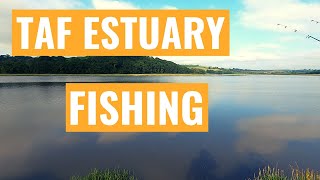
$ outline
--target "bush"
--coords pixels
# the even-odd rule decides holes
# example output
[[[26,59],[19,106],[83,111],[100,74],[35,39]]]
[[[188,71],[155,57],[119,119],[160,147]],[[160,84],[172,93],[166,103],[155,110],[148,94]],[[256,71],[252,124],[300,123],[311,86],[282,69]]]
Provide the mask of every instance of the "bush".
[[[253,179],[254,180],[320,180],[320,173],[313,170],[308,169],[306,170],[300,170],[299,167],[291,167],[292,170],[290,176],[287,176],[284,171],[277,168],[270,168],[269,166],[265,168],[261,169],[256,177],[256,174]]]
[[[137,180],[137,179],[133,174],[133,173],[127,170],[124,170],[116,168],[116,169],[97,170],[97,169],[92,170],[88,175],[84,176],[72,176],[70,180]]]

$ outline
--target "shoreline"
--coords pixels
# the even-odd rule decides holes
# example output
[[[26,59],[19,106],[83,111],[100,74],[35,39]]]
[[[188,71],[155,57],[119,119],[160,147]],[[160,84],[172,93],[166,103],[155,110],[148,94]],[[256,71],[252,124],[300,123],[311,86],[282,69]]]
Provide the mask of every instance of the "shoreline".
[[[320,76],[320,74],[0,74],[0,77],[11,76],[56,76],[71,76],[69,77],[75,76],[100,77],[134,77],[151,76],[149,77],[156,76],[154,77],[159,76],[258,76],[262,75],[267,76]]]
[[[91,77],[89,76],[112,77],[127,77],[131,76],[133,77],[138,76],[136,77],[143,76],[217,76],[215,75],[222,76],[224,75],[229,76],[238,76],[247,75],[245,74],[220,74],[222,75],[216,74],[0,74],[0,76],[86,76]]]

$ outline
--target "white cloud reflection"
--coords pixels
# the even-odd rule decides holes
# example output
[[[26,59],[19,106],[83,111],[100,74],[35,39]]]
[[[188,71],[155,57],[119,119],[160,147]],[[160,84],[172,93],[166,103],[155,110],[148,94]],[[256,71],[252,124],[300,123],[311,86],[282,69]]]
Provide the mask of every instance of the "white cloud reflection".
[[[253,118],[248,120],[240,121],[237,127],[240,134],[240,138],[236,145],[237,150],[241,152],[253,152],[261,154],[269,154],[285,150],[289,142],[294,141],[320,140],[320,116],[305,116],[283,115],[272,115],[274,116],[269,116]]]

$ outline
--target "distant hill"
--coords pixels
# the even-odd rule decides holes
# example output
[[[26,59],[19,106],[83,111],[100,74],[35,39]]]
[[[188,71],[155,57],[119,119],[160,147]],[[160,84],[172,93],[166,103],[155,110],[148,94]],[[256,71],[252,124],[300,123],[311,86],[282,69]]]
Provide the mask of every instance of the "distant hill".
[[[142,56],[129,56],[131,57],[124,56],[102,57],[73,57],[69,58],[61,57],[49,57],[45,56],[41,57],[14,57],[6,55],[0,57],[0,74],[182,74],[205,73],[205,71],[200,71],[196,69],[192,69],[175,63],[157,58]]]
[[[199,70],[205,71],[208,74],[251,74],[278,75],[299,75],[316,74],[320,74],[320,70],[315,69],[311,69],[291,70],[255,70],[245,69],[231,68],[231,69],[215,67],[211,67],[196,65],[184,65],[184,66],[194,70],[194,71]]]

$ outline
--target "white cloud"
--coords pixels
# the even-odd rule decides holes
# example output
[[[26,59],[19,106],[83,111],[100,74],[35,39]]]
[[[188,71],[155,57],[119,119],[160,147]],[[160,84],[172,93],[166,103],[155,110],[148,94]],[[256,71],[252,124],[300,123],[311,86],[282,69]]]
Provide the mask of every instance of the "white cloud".
[[[267,43],[255,43],[241,42],[242,46],[237,48],[232,52],[230,57],[221,57],[228,61],[219,61],[220,57],[211,59],[219,59],[215,62],[211,60],[211,64],[216,64],[217,66],[230,67],[237,67],[259,69],[286,69],[290,68],[294,69],[311,68],[320,68],[319,57],[320,51],[318,48],[318,42],[311,40],[305,40],[307,33],[316,37],[320,36],[320,25],[311,22],[312,19],[320,19],[320,2],[316,2],[312,3],[299,0],[284,0],[280,1],[276,0],[263,1],[257,0],[243,0],[244,7],[239,13],[239,21],[242,26],[241,28],[252,30],[256,29],[263,30],[261,33],[267,33],[269,37],[273,37],[273,40],[261,37],[259,37],[260,41],[264,41]],[[277,25],[277,24],[287,25],[287,28]],[[299,48],[292,48],[295,44]],[[296,28],[299,32],[293,32]]]
[[[1,0],[0,13],[1,11],[0,22],[1,26],[0,31],[0,41],[1,39],[0,48],[0,53],[3,54],[11,54],[11,13],[12,9],[71,9],[84,7],[84,5],[78,0],[56,0],[52,1],[48,0],[27,0],[29,1],[23,0],[3,0],[2,2]]]
[[[20,0],[6,0],[1,2],[1,10],[6,9],[4,10],[19,9],[63,9],[67,9],[74,8],[78,7],[79,8],[83,6],[83,4],[81,1],[77,0],[67,0],[69,1],[61,0],[54,0],[56,1],[44,0],[41,1],[37,0],[30,0],[26,1]]]
[[[320,2],[314,3],[303,2],[298,0],[270,0],[266,1],[256,0],[243,0],[244,9],[240,13],[240,19],[241,23],[245,26],[263,29],[278,31],[285,31],[286,28],[289,31],[293,31],[293,29],[297,29],[302,31],[304,33],[308,33],[313,32],[320,33],[320,28],[317,28],[315,23],[310,22],[313,19],[320,19],[320,14],[319,16],[320,8]],[[277,26],[278,23],[289,26],[287,28]]]
[[[95,9],[124,9],[122,10],[131,9],[141,9],[141,8],[134,4],[126,1],[120,0],[122,1],[116,0],[92,0],[92,4]],[[162,7],[159,9],[163,9],[176,10],[177,8],[177,7],[169,5],[166,5]]]
[[[139,9],[138,7],[131,3],[123,1],[113,0],[92,0],[93,7],[96,9]]]
[[[69,9],[84,8],[88,8],[79,0],[54,0],[56,1],[44,0],[41,1],[37,0],[27,0],[29,1],[23,0],[5,0],[1,2],[0,10],[1,14],[0,19],[0,24],[2,25],[0,29],[0,54],[11,54],[11,13],[12,9]],[[136,5],[126,1],[112,0],[92,0],[91,2],[94,9],[140,9]],[[176,7],[172,6],[165,6],[161,9],[177,9]]]
[[[320,68],[319,58],[320,50],[316,48],[308,48],[301,44],[301,42],[312,44],[312,40],[306,40],[304,36],[292,32],[272,40],[266,39],[264,43],[259,43],[237,42],[242,45],[231,49],[231,56],[227,57],[161,57],[182,64],[199,64],[204,65],[219,66],[228,68],[233,67],[257,69],[267,69],[274,68],[283,69],[292,68],[296,69],[307,68]],[[256,28],[265,30],[266,32],[281,31],[287,32],[289,30],[280,27],[275,24],[279,23],[286,24],[298,29],[303,30],[303,33],[310,33],[315,36],[320,35],[320,28],[316,28],[320,24],[311,23],[311,19],[315,19],[320,20],[320,2],[310,3],[304,2],[297,0],[285,0],[281,1],[275,0],[271,0],[267,2],[258,0],[243,0],[244,9],[239,12],[239,20],[243,27],[254,29]],[[87,8],[80,0],[59,0],[53,1],[45,0],[41,1],[35,0],[5,0],[1,2],[0,11],[1,11],[0,22],[3,28],[0,28],[0,53],[3,54],[11,53],[11,10],[14,9],[64,9]],[[132,3],[128,0],[91,0],[92,8],[99,9],[140,9],[140,7]],[[300,44],[301,50],[296,53],[294,49],[290,49],[290,44]],[[160,9],[178,9],[171,5],[163,5]],[[233,39],[230,44],[234,43]],[[319,47],[317,43],[315,47]]]
[[[259,43],[257,44],[249,44],[245,47],[241,47],[233,52],[232,51],[230,56],[158,56],[161,58],[173,61],[180,64],[195,64],[209,66],[213,66],[227,68],[233,68],[256,69],[320,69],[320,65],[319,61],[320,57],[320,49],[304,49],[297,51],[293,51],[289,48],[284,47],[280,44],[272,43]]]
[[[254,64],[256,60],[276,60],[281,59],[280,55],[275,52],[280,51],[281,51],[281,47],[279,44],[273,43],[259,43],[257,44],[247,44],[247,45],[236,50],[232,51],[230,56],[163,56],[159,58],[161,58],[171,60],[178,63],[187,64],[197,64],[201,65],[214,66],[218,63],[220,66],[225,67],[232,67],[231,63],[232,64],[240,64],[244,62],[250,62]],[[269,53],[269,51],[273,51],[273,53]]]
[[[177,7],[169,5],[165,5],[167,6],[163,6],[162,9],[174,10],[179,9]]]
[[[1,43],[0,41],[0,55],[7,54],[11,54],[8,52],[11,52],[11,42],[9,43]]]
[[[304,40],[305,37],[301,36],[292,36],[288,35],[286,36],[280,37],[279,40],[280,43],[292,42],[296,41],[300,41]]]
[[[249,30],[256,29],[260,29],[272,36],[270,33],[275,33],[273,39],[270,39],[259,37],[260,42],[239,42],[237,43],[242,45],[235,48],[231,48],[230,56],[226,57],[188,57],[184,56],[176,57],[169,56],[164,58],[181,64],[195,64],[233,68],[266,69],[287,69],[320,68],[319,57],[320,51],[317,46],[311,47],[312,43],[318,43],[315,41],[305,39],[305,34],[310,34],[315,36],[320,35],[320,25],[311,22],[311,19],[320,19],[319,13],[320,11],[320,3],[308,3],[297,0],[285,0],[281,1],[275,0],[264,1],[256,0],[243,0],[244,9],[239,12],[240,28],[244,28]],[[286,28],[277,25],[278,23],[285,24],[293,28]],[[296,44],[300,46],[300,50],[295,50],[291,45]],[[293,27],[302,31],[294,33]],[[230,42],[235,44],[235,38]],[[288,34],[280,33],[278,32],[284,32]]]

